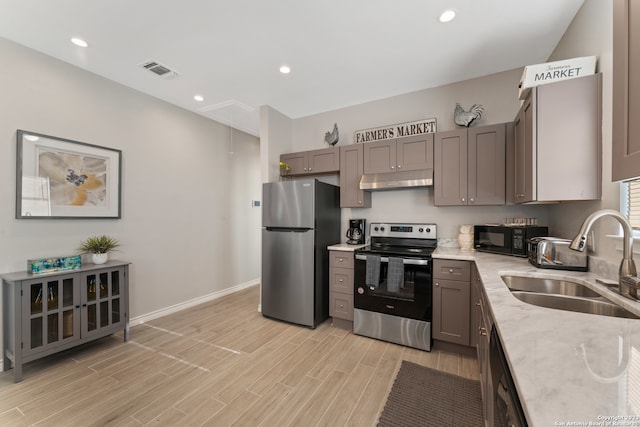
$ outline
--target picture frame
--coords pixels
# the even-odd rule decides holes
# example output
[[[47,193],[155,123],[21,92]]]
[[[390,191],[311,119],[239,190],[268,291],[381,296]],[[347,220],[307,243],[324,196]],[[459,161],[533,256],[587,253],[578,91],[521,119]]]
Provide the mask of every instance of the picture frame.
[[[119,150],[18,129],[17,134],[16,201],[16,219],[71,218],[121,218],[121,182],[122,152]]]

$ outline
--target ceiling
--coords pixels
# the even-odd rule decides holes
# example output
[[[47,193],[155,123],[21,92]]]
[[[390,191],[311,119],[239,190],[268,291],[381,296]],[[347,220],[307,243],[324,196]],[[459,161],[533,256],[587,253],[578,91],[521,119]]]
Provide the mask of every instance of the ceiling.
[[[259,106],[269,105],[292,119],[525,66],[546,61],[582,4],[582,0],[194,0],[0,0],[0,36],[39,51],[160,99],[255,135],[259,135]],[[152,59],[178,73],[176,78],[165,79],[139,66]],[[441,24],[437,19],[445,9],[454,9],[458,15],[451,23]],[[80,37],[90,44],[86,49],[70,44],[70,37]],[[280,74],[279,67],[284,64],[291,67],[291,74]],[[202,103],[193,99],[195,93],[204,96]]]

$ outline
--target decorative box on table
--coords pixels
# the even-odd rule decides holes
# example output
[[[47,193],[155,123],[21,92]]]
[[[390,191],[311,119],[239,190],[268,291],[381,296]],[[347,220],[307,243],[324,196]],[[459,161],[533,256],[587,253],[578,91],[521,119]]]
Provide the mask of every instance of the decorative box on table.
[[[49,258],[27,260],[27,272],[34,274],[40,274],[71,270],[77,270],[81,268],[82,264],[81,255],[74,256],[68,256]]]

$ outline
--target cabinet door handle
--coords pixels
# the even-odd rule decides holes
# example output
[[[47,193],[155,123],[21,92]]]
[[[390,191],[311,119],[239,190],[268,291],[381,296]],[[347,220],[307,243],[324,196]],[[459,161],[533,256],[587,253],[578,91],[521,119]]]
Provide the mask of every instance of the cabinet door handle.
[[[461,201],[464,202],[465,202],[465,198],[462,198]]]
[[[397,168],[400,169],[401,167],[401,165],[397,165]]]
[[[394,169],[396,167],[392,166],[391,165],[391,169]]]
[[[480,327],[479,330],[479,335],[483,336],[487,336],[487,332],[486,328]]]
[[[437,287],[441,286],[439,284],[439,283],[436,282],[435,285]]]
[[[82,307],[87,307],[87,304],[82,304]]]
[[[453,269],[449,269],[449,273],[453,274],[451,273],[453,273]]]
[[[474,198],[470,198],[470,203],[474,203]]]
[[[342,283],[343,281],[343,279],[339,279],[339,282]]]
[[[311,171],[313,169],[310,167],[309,166],[308,171]]]
[[[361,202],[359,199],[358,204],[362,204],[362,200]]]

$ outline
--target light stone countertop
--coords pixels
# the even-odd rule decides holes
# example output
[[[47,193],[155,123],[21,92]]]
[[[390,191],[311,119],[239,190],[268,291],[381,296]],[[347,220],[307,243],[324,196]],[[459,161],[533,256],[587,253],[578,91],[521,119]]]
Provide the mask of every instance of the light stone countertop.
[[[438,248],[432,258],[453,259],[475,261],[489,302],[491,312],[500,336],[529,426],[591,425],[640,426],[640,320],[570,312],[534,306],[520,301],[512,295],[500,276],[506,274],[573,279],[596,291],[640,316],[640,303],[623,298],[595,280],[597,276],[587,273],[534,268],[526,259],[450,248]]]
[[[354,245],[346,243],[339,243],[341,244],[337,244],[329,246],[328,245],[328,250],[353,252],[356,250],[367,246],[369,244],[360,244]]]

